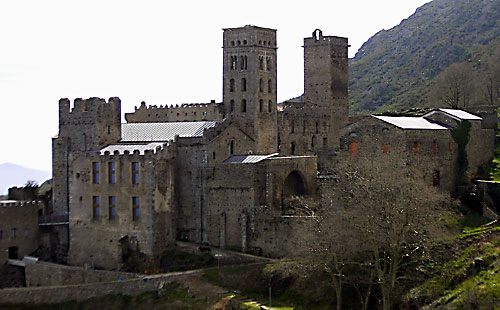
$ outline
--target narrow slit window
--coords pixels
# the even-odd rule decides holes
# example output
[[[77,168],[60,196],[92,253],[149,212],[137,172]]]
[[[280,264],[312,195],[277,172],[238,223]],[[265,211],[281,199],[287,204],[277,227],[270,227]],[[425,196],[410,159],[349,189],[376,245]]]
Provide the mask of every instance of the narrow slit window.
[[[111,184],[115,184],[116,180],[116,169],[115,162],[109,162],[108,165],[108,183]]]
[[[98,196],[93,196],[92,199],[93,215],[93,219],[95,220],[99,220],[100,218],[100,197]]]
[[[140,219],[140,204],[139,197],[132,197],[132,211],[133,221],[139,221]]]
[[[241,110],[244,114],[247,110],[247,103],[246,99],[243,99],[242,101]]]
[[[108,197],[109,211],[109,220],[112,221],[116,220],[116,197],[114,196],[110,196]]]
[[[139,184],[139,163],[137,162],[132,162],[132,180],[132,184]]]
[[[99,184],[99,163],[97,162],[93,162],[92,165],[92,178],[93,184]]]
[[[235,81],[234,79],[230,79],[229,91],[232,92],[236,91],[235,90]]]

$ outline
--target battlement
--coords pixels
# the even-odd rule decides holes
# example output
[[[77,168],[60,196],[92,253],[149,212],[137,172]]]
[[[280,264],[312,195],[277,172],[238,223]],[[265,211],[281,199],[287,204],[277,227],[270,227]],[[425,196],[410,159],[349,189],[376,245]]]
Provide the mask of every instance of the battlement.
[[[43,203],[40,201],[24,201],[10,200],[6,200],[4,201],[0,201],[0,207],[6,208],[9,207],[39,207],[43,206]]]
[[[140,106],[135,108],[135,112],[129,113],[125,113],[125,118],[128,123],[160,122],[200,121],[217,120],[222,120],[224,116],[223,113],[223,105],[212,100],[210,103],[184,103],[180,105],[159,105],[161,106],[153,105],[147,106],[145,102],[142,102]]]
[[[59,110],[62,115],[66,115],[77,114],[88,112],[97,112],[99,108],[108,106],[114,109],[119,109],[121,104],[121,100],[117,97],[110,97],[107,102],[105,99],[94,97],[90,97],[92,98],[86,99],[78,98],[74,99],[73,106],[74,107],[70,107],[70,100],[66,98],[61,98],[59,101]]]

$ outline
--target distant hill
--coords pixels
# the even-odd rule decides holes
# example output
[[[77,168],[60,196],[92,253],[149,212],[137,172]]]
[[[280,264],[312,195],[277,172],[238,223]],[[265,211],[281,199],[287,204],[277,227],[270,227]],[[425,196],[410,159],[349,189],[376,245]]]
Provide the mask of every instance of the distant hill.
[[[19,165],[8,163],[0,164],[0,195],[7,194],[8,188],[15,186],[21,186],[25,185],[28,180],[32,180],[36,182],[41,185],[45,181],[51,177],[49,172],[45,171],[32,169],[23,167]]]
[[[367,41],[350,61],[350,91],[351,109],[354,114],[407,109],[411,107],[431,106],[436,104],[429,101],[427,94],[436,77],[453,63],[469,61],[486,46],[491,46],[500,36],[500,0],[435,0],[417,9],[415,13],[392,29],[380,31]]]

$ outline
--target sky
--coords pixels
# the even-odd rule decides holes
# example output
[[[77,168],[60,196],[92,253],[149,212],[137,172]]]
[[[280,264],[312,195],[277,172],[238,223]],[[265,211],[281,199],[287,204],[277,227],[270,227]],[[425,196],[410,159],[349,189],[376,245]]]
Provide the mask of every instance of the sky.
[[[0,135],[1,141],[0,164],[7,162],[50,172],[52,163],[51,138],[58,134],[58,99],[63,98],[118,97],[122,100],[122,113],[131,112],[144,101],[149,105],[159,105],[218,101],[222,100],[222,28],[242,27],[248,24],[277,29],[278,102],[303,94],[303,37],[310,37],[314,29],[319,28],[327,35],[348,37],[350,46],[349,57],[353,57],[362,44],[378,31],[396,26],[430,0],[331,0],[285,1],[256,0],[250,1],[202,0],[166,1],[88,0],[84,1],[24,0],[0,1]]]

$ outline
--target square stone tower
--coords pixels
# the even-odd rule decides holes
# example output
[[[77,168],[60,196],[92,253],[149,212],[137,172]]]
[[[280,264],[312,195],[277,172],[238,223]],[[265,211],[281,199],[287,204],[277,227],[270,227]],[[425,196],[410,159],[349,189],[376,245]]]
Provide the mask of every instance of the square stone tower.
[[[260,154],[269,154],[277,151],[277,110],[276,106],[277,94],[276,30],[248,25],[244,27],[224,29],[223,42],[223,98],[225,114],[246,119],[253,124],[256,146],[256,152]]]
[[[304,38],[304,102],[309,105],[314,105],[322,113],[330,118],[329,123],[329,135],[327,143],[329,152],[333,151],[339,147],[339,130],[348,124],[349,112],[348,85],[348,38],[332,36],[323,36],[322,31],[317,28],[309,38]]]

